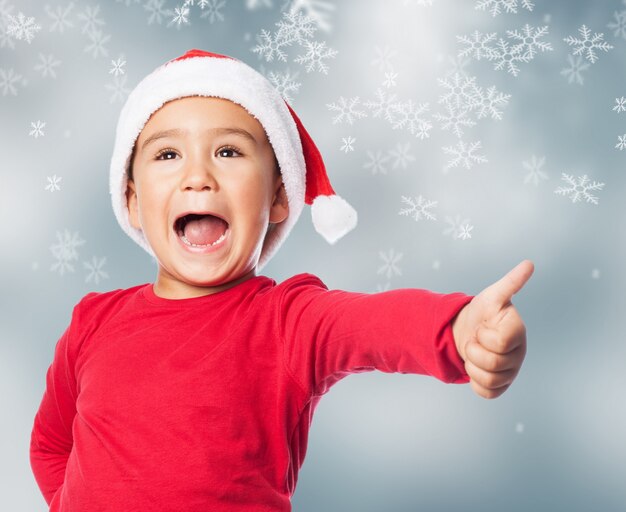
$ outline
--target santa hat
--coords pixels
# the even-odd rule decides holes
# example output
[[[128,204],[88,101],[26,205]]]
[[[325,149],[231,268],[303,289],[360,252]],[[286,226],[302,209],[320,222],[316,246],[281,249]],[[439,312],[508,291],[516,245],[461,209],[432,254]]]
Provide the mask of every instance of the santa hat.
[[[299,217],[305,203],[311,205],[312,221],[315,228],[331,245],[356,226],[358,214],[346,201],[335,193],[329,182],[321,154],[300,120],[281,95],[264,76],[243,62],[227,56],[194,49],[160,66],[142,80],[129,95],[120,113],[110,168],[110,190],[114,213],[123,230],[152,256],[156,258],[141,229],[134,228],[130,223],[126,197],[128,171],[135,142],[148,119],[167,101],[190,96],[209,96],[227,99],[241,105],[260,122],[266,133],[279,165],[289,205],[289,216],[274,228],[265,241],[258,264],[259,270],[268,262],[286,238]]]

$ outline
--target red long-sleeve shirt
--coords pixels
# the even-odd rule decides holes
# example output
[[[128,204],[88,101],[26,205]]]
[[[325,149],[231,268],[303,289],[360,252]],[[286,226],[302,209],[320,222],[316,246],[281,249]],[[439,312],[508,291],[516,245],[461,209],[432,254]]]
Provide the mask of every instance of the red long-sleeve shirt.
[[[176,300],[156,296],[150,283],[103,293],[90,292],[74,307],[71,322],[56,344],[54,358],[46,374],[46,388],[33,425],[30,452],[31,468],[51,512],[122,512],[291,511],[290,501],[306,451],[310,425],[317,403],[333,384],[350,373],[373,371],[427,374],[449,383],[469,382],[454,343],[450,321],[472,297],[459,292],[442,294],[420,289],[400,289],[371,294],[328,289],[314,274],[299,274],[279,284],[265,276],[257,276],[213,295]]]

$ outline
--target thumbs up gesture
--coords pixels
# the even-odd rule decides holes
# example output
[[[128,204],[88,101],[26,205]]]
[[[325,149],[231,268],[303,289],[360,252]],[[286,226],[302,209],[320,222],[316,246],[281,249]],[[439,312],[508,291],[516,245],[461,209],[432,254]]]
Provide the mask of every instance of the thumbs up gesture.
[[[519,371],[526,353],[526,330],[521,318],[511,302],[512,296],[522,288],[534,271],[534,264],[529,260],[524,260],[500,279],[480,292],[457,315],[453,320],[452,326],[457,350],[464,361],[473,391],[480,396],[489,399],[496,398],[506,391],[517,375]]]

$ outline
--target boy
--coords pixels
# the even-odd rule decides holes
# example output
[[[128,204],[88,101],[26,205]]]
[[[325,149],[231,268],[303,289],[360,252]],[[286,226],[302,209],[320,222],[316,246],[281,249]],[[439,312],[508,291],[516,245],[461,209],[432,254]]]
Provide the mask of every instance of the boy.
[[[33,424],[30,456],[35,478],[51,511],[288,511],[305,454],[310,424],[318,402],[334,383],[351,373],[371,371],[430,374],[445,382],[470,383],[478,395],[492,399],[505,391],[517,375],[526,352],[525,328],[510,299],[532,275],[533,265],[527,260],[475,297],[460,293],[442,294],[413,288],[370,294],[330,290],[313,274],[298,274],[280,284],[257,273],[281,245],[306,203],[312,205],[314,227],[332,244],[356,225],[356,213],[330,186],[319,151],[293,111],[264,77],[237,59],[193,49],[156,69],[134,88],[120,114],[111,166],[111,192],[114,212],[124,231],[159,261],[156,282],[104,293],[89,292],[74,308],[70,324],[59,340],[46,379],[46,389]]]

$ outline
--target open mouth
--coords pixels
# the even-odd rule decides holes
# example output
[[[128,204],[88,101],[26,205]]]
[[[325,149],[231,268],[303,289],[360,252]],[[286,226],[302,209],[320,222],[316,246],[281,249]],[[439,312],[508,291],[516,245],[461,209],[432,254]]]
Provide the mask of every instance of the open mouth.
[[[207,247],[216,245],[223,241],[229,228],[228,222],[224,219],[212,213],[189,213],[181,216],[176,219],[173,226],[174,230],[184,243],[191,247]]]

